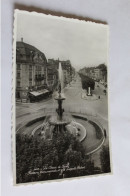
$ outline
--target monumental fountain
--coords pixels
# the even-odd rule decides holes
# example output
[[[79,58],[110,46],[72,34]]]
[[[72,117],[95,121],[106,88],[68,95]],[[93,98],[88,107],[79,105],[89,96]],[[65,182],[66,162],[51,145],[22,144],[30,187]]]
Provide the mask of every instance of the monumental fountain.
[[[62,92],[63,88],[63,75],[61,63],[59,61],[59,67],[58,72],[59,70],[59,76],[58,89],[57,96],[53,99],[57,102],[55,111],[51,112],[45,112],[45,114],[39,118],[33,119],[31,124],[31,121],[27,123],[21,127],[16,131],[18,132],[22,132],[22,131],[27,129],[27,130],[31,131],[31,135],[34,137],[38,137],[41,139],[45,139],[52,140],[54,134],[58,136],[58,134],[62,134],[64,132],[69,132],[75,136],[79,141],[83,143],[83,144],[86,148],[86,154],[90,154],[94,152],[100,148],[104,142],[105,138],[103,129],[101,125],[95,121],[95,119],[91,117],[91,119],[85,114],[78,113],[74,113],[70,111],[68,113],[63,107],[63,103],[66,99]],[[36,122],[36,127],[35,125]]]
[[[51,139],[53,138],[53,134],[58,135],[60,133],[65,132],[63,131],[68,131],[74,135],[79,135],[79,130],[80,132],[83,131],[84,133],[83,135],[85,138],[86,134],[86,129],[79,123],[75,122],[73,118],[68,114],[64,113],[64,108],[62,106],[63,102],[66,98],[63,96],[61,92],[63,88],[63,82],[64,84],[63,78],[63,74],[61,64],[59,61],[59,71],[58,69],[59,74],[58,91],[58,95],[54,98],[57,102],[58,107],[56,109],[56,113],[52,114],[50,114],[42,125],[41,128],[42,132],[41,132],[44,136],[47,135],[47,137],[49,137],[47,133],[46,135],[45,133],[49,132],[50,136],[50,140]],[[48,131],[49,130],[51,131]]]

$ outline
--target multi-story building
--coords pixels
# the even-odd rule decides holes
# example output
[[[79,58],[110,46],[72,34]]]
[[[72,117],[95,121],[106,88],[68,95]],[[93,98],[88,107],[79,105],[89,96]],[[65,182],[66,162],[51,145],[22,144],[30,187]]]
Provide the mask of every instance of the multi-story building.
[[[91,71],[93,71],[92,75],[93,79],[98,80],[102,80],[103,78],[102,72],[101,69],[97,68],[95,68]]]
[[[52,59],[48,59],[47,74],[47,82],[48,86],[55,86],[53,85],[57,83],[55,82],[58,82],[58,73],[59,63],[59,59],[57,60]],[[69,84],[72,79],[72,78],[74,74],[75,69],[71,66],[71,62],[68,60],[64,61],[60,61],[61,63],[63,74],[63,80],[64,82],[63,87],[64,87],[68,84]]]
[[[96,67],[90,67],[86,68],[86,67],[82,69],[81,68],[80,73],[83,73],[81,74],[85,75],[95,80],[102,80],[103,78],[103,73],[101,69]]]
[[[63,72],[63,76],[64,86],[65,86],[71,82],[72,80],[73,71],[70,60],[65,60],[67,61],[61,61],[62,68]]]
[[[59,64],[58,60],[50,59],[48,59],[47,68],[46,82],[49,89],[49,90],[53,91],[57,85],[58,81],[58,62]]]
[[[85,67],[81,69],[80,69],[79,73],[80,73],[89,77],[93,77],[93,69],[90,67]]]
[[[44,88],[46,84],[46,74],[47,60],[44,54],[36,48],[28,44],[23,42],[23,38],[21,41],[16,43],[16,98],[25,99],[26,99],[28,98],[28,94],[31,90],[32,91]]]

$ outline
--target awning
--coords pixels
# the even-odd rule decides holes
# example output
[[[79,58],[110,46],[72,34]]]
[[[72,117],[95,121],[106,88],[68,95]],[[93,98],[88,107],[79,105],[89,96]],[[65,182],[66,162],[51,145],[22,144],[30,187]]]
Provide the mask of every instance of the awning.
[[[43,89],[45,90],[35,91],[30,92],[30,94],[34,95],[35,96],[39,96],[43,94],[45,94],[49,92],[47,89]]]
[[[46,89],[45,89],[41,91],[43,94],[50,92]]]

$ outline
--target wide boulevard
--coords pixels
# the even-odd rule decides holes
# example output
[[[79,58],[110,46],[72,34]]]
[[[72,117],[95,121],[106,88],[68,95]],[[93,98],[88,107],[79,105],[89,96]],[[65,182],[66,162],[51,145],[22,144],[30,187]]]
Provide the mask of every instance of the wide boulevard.
[[[69,112],[84,113],[90,116],[94,116],[96,115],[99,120],[107,130],[107,123],[104,123],[108,121],[108,114],[107,101],[108,103],[107,97],[108,96],[103,93],[104,88],[102,84],[95,84],[95,89],[93,92],[97,97],[100,96],[100,99],[92,100],[87,100],[82,98],[82,94],[83,92],[80,78],[77,74],[77,76],[71,83],[71,84],[64,88],[62,91],[63,97],[64,95],[66,99],[63,103],[63,107],[65,111]],[[56,106],[57,108],[57,103],[54,98],[57,94],[57,92],[54,92],[52,96],[52,97],[47,100],[43,100],[39,102],[33,103],[16,103],[16,125],[17,129],[24,121],[29,121],[29,120],[40,116],[45,115],[46,111],[55,111]]]
[[[109,136],[108,129],[108,102],[107,95],[105,95],[103,91],[105,87],[101,84],[95,84],[95,90],[92,92],[97,96],[96,100],[87,100],[82,98],[82,94],[85,93],[82,88],[80,77],[77,74],[77,77],[66,87],[62,90],[62,95],[66,98],[64,102],[63,103],[63,107],[65,111],[66,112],[77,113],[75,114],[85,115],[89,117],[89,119],[93,119],[99,122],[106,131],[107,135],[105,142],[105,145],[108,145],[108,134]],[[47,112],[54,112],[57,107],[57,103],[55,99],[54,99],[56,95],[57,97],[57,92],[54,92],[52,96],[52,97],[47,100],[43,100],[39,102],[33,103],[16,103],[16,131],[22,126],[31,120],[42,116],[47,115]],[[97,153],[93,154],[91,158],[94,160],[96,166],[100,166],[100,149]],[[98,99],[99,95],[101,99]]]

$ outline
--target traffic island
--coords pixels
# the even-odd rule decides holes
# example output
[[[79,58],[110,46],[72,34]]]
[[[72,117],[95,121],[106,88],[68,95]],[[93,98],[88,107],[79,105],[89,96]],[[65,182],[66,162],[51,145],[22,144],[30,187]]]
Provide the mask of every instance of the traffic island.
[[[81,97],[83,99],[91,101],[98,100],[99,99],[97,95],[93,94],[91,96],[86,94],[86,92],[82,92]]]

